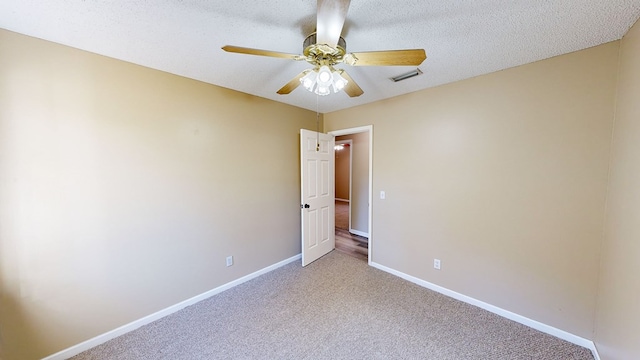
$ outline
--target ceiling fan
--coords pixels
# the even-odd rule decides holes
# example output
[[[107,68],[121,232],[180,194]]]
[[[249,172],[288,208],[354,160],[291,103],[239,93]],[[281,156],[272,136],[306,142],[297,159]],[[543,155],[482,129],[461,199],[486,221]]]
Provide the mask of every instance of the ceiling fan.
[[[335,64],[343,63],[353,66],[418,66],[426,59],[425,49],[419,49],[379,51],[346,53],[346,43],[341,34],[351,0],[317,0],[317,22],[316,31],[307,37],[303,43],[303,55],[292,54],[228,45],[221,48],[228,52],[282,58],[300,61],[304,60],[313,65],[312,69],[304,70],[276,92],[282,95],[290,93],[302,84],[306,89],[320,95],[329,95],[331,91],[338,92],[343,89],[348,96],[355,97],[362,95],[363,91],[347,73],[344,69],[334,69]]]

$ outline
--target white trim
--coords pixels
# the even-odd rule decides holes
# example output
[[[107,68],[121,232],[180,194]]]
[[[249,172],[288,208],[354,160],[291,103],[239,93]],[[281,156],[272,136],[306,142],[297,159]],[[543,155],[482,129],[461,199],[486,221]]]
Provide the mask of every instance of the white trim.
[[[335,198],[335,201],[337,201],[349,203],[351,201],[349,200],[339,198]]]
[[[349,232],[353,234],[368,238],[369,238],[369,234],[358,230],[353,229],[349,229]]]
[[[368,226],[368,263],[371,264],[372,262],[372,222],[373,224],[372,215],[373,186],[372,178],[373,180],[373,125],[367,126],[369,133],[369,190],[369,203]]]
[[[593,341],[581,337],[540,322],[498,307],[465,295],[456,292],[443,287],[418,278],[370,261],[371,266],[421,286],[455,299],[481,308],[495,314],[556,337],[591,350],[596,360],[600,360],[598,352]]]
[[[196,296],[134,321],[75,345],[44,358],[41,360],[62,360],[67,359],[92,348],[143,326],[157,320],[174,313],[188,306],[192,305],[224,291],[260,276],[302,258],[300,254],[294,256],[230,282]]]
[[[353,140],[351,139],[346,140],[350,147],[349,152],[349,184],[348,182],[349,190],[348,188],[349,195],[349,199],[353,198],[353,156],[354,153]],[[348,228],[352,228],[352,205],[349,201],[348,218]]]
[[[368,125],[347,129],[335,130],[327,133],[337,136],[353,134],[365,132],[369,132],[369,189],[368,224],[368,261],[369,265],[373,265],[372,258],[373,250],[372,231],[372,209],[373,189],[373,185],[372,181],[373,177],[373,125]]]
[[[329,134],[331,134],[337,137],[338,136],[354,134],[364,132],[371,131],[372,129],[372,125],[365,125],[367,126],[362,126],[353,128],[330,131]]]

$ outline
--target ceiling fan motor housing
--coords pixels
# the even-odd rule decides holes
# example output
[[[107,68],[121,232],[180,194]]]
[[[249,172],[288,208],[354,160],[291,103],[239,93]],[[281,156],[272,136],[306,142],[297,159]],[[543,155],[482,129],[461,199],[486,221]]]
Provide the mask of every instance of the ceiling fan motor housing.
[[[346,42],[343,37],[340,37],[335,48],[324,44],[317,44],[317,33],[312,33],[303,41],[303,53],[306,57],[306,61],[313,65],[318,66],[326,65],[331,66],[336,64],[342,62],[343,58],[346,53]]]

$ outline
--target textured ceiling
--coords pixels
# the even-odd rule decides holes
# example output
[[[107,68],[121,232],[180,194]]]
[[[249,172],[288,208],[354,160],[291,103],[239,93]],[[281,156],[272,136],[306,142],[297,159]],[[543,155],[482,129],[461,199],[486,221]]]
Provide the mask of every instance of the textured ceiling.
[[[304,38],[315,29],[316,2],[312,0],[233,1],[203,0],[110,1],[106,0],[1,0],[0,5],[0,28],[36,37],[300,107],[324,113],[359,105],[587,48],[621,38],[640,16],[640,0],[352,0],[343,32],[348,52],[424,48],[429,58],[419,67],[425,74],[402,82],[394,83],[389,78],[406,72],[416,67],[351,67],[341,64],[366,93],[357,98],[349,98],[344,92],[319,98],[301,87],[289,95],[279,95],[275,92],[297,74],[311,65],[304,62],[228,53],[219,49],[226,44],[300,54]]]

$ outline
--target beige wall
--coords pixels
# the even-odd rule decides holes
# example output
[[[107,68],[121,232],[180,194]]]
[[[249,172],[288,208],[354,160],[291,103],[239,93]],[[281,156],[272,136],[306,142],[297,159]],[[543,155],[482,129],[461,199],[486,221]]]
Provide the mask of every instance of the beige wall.
[[[616,80],[619,42],[614,42],[590,49],[467,80],[325,115],[325,131],[373,124],[373,194],[386,190],[386,200],[373,197],[372,261],[591,340],[593,335],[600,247],[602,235]],[[442,271],[433,270],[433,258],[442,259]],[[427,60],[425,75],[429,77]]]
[[[340,140],[352,139],[352,144],[351,148],[352,154],[352,177],[351,212],[351,230],[355,230],[363,234],[368,234],[369,230],[368,220],[369,190],[369,131],[359,133],[335,137]]]
[[[35,359],[58,351],[300,253],[299,178],[299,128],[315,129],[315,113],[36,39],[0,30],[0,252],[2,300],[0,314],[4,359]],[[235,265],[225,268],[225,256],[234,255]]]
[[[609,190],[607,201],[607,216],[605,226],[605,239],[603,244],[597,320],[596,325],[596,345],[603,360],[640,359],[640,158],[640,23],[637,23],[623,39],[621,43],[619,76]]]
[[[78,343],[291,256],[299,253],[299,199],[298,128],[315,129],[315,113],[0,30],[0,332],[5,360],[38,358]],[[638,358],[640,245],[638,182],[640,64],[640,29],[637,24],[623,40],[591,49],[323,116],[327,131],[374,124],[374,193],[386,190],[387,200],[373,199],[373,261],[592,340],[595,317],[596,343],[604,360]],[[611,143],[619,49],[620,63],[614,139]],[[612,153],[606,223],[603,219],[610,149]],[[226,269],[223,259],[234,254],[236,265]],[[433,257],[442,259],[442,271],[431,268]]]
[[[346,146],[341,150],[335,150],[335,195],[336,199],[346,200],[350,199],[349,189],[350,177],[350,166],[351,146]],[[336,140],[337,142],[340,137],[337,137]]]

